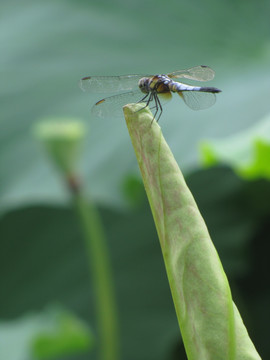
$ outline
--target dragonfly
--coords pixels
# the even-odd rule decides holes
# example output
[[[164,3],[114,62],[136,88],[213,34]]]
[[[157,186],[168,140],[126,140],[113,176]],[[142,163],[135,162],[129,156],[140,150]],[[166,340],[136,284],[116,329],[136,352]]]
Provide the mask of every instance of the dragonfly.
[[[183,70],[179,70],[165,75],[137,75],[103,76],[87,76],[82,78],[79,84],[82,90],[95,93],[118,93],[115,95],[103,98],[94,104],[92,108],[92,115],[100,117],[105,117],[118,116],[122,114],[122,107],[130,102],[143,103],[143,107],[139,111],[148,106],[155,110],[154,119],[159,112],[158,121],[163,111],[163,104],[172,98],[172,93],[177,93],[182,99],[188,107],[194,110],[200,110],[208,108],[214,104],[216,100],[216,93],[222,92],[218,88],[210,87],[193,86],[177,81],[179,79],[185,79],[203,82],[212,80],[216,74],[210,67],[203,65],[198,66]]]

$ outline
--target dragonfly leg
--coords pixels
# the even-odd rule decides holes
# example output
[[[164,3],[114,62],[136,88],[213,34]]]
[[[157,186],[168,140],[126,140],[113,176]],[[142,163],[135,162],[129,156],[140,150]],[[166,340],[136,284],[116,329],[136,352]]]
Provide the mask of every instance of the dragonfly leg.
[[[155,103],[155,105],[154,109],[155,107],[155,112],[153,116],[153,118],[151,122],[151,126],[155,118],[157,113],[158,113],[159,107],[158,108],[157,96],[155,92],[154,97]]]
[[[143,102],[149,95],[149,93],[147,93],[143,98],[136,102],[137,103]]]
[[[145,105],[146,106],[144,106],[140,109],[136,111],[141,111],[141,110],[146,108],[153,99],[153,93],[148,93],[147,95],[143,97],[139,102],[138,100],[138,103],[143,102],[149,95],[149,97]]]
[[[158,117],[156,121],[158,122],[162,114],[163,110],[163,109],[157,94],[155,94],[155,100],[157,103],[157,107],[159,107],[160,112]]]
[[[150,110],[155,109],[155,113],[151,122],[151,126],[155,118],[159,110],[160,112],[160,113],[158,117],[157,122],[159,121],[161,115],[163,110],[159,99],[157,93],[153,91],[142,98],[138,103],[142,102],[148,97],[146,104],[142,108],[137,111],[139,111],[147,107],[150,103],[150,102],[154,100],[155,103],[153,107],[149,108],[152,109]]]
[[[162,113],[163,110],[161,105],[160,101],[156,92],[154,92],[153,95],[154,95],[155,105],[153,108],[157,109],[156,110],[151,123],[152,124],[158,112],[159,110],[160,112],[160,113],[156,121],[158,122]]]

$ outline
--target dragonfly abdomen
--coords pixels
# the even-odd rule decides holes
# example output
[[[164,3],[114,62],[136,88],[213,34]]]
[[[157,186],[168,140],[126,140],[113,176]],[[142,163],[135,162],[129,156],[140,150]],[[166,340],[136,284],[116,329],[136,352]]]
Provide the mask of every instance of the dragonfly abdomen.
[[[169,85],[170,90],[173,92],[192,91],[197,91],[206,92],[217,93],[222,91],[214,87],[201,87],[188,85],[177,82],[171,82]]]
[[[174,92],[189,91],[201,91],[202,87],[192,86],[184,84],[178,82],[174,82],[172,81],[169,85],[170,91]]]
[[[205,92],[217,93],[221,92],[221,90],[217,88],[213,87],[202,87],[201,86],[200,91]]]

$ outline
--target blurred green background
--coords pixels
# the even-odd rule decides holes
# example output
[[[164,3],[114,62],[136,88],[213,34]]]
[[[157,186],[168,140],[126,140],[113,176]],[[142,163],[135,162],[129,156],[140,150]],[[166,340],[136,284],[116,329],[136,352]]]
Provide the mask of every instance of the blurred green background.
[[[231,161],[216,161],[216,167],[203,168],[200,158],[199,144],[206,141],[211,145],[211,139],[220,140],[238,134],[238,149],[230,158],[252,158],[252,147],[248,156],[242,152],[241,133],[266,117],[270,112],[270,4],[269,0],[247,0],[165,1],[157,0],[71,1],[12,0],[0,2],[0,94],[1,98],[0,165],[0,290],[0,328],[2,335],[25,314],[42,312],[49,304],[58,303],[68,308],[95,331],[94,302],[83,243],[78,225],[70,204],[70,197],[59,174],[50,162],[43,148],[33,135],[33,127],[40,119],[50,116],[82,118],[87,130],[82,157],[79,167],[88,193],[99,209],[105,226],[115,279],[120,316],[122,359],[172,360],[185,358],[158,241],[148,203],[144,193],[124,118],[106,119],[91,118],[90,111],[92,104],[104,96],[97,94],[89,94],[79,91],[78,82],[81,77],[89,75],[113,75],[135,73],[167,73],[175,70],[203,64],[212,67],[216,72],[216,77],[209,85],[222,89],[213,108],[199,112],[193,112],[176,97],[164,110],[160,125],[204,217],[231,284],[233,296],[257,350],[263,358],[270,358],[270,349],[268,324],[270,319],[269,246],[270,185],[268,177],[256,176],[251,179],[241,178]],[[22,350],[15,356],[9,350],[20,345],[23,334],[10,331],[11,346],[0,343],[0,359],[19,360],[28,359]],[[95,350],[56,359],[97,359]],[[270,152],[264,161],[266,167],[269,162]],[[226,152],[231,149],[229,141]]]

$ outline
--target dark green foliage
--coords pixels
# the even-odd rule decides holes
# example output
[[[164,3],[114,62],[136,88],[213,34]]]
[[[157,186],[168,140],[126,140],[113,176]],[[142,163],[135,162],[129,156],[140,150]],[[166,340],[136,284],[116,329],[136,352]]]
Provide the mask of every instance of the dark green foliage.
[[[0,286],[2,293],[0,303],[1,319],[15,318],[28,311],[41,309],[48,303],[57,301],[72,309],[81,317],[85,318],[94,328],[94,302],[88,284],[89,278],[83,246],[74,216],[69,210],[46,207],[34,207],[18,210],[7,215],[1,221],[1,248],[0,257],[1,271]],[[229,169],[223,167],[195,173],[187,178],[187,182],[207,223],[211,235],[222,261],[232,287],[233,296],[253,341],[262,357],[267,358],[270,353],[267,331],[268,305],[270,299],[268,274],[270,265],[266,258],[269,251],[269,237],[268,220],[270,209],[267,195],[270,191],[270,185],[265,182],[247,184],[235,176]],[[144,205],[134,211],[126,213],[100,208],[108,237],[114,269],[120,312],[121,332],[123,336],[124,356],[131,358],[168,359],[178,346],[178,328],[161,254],[149,207],[145,200]],[[261,199],[260,204],[265,211],[257,211],[257,199]],[[175,359],[179,358],[177,350]]]

